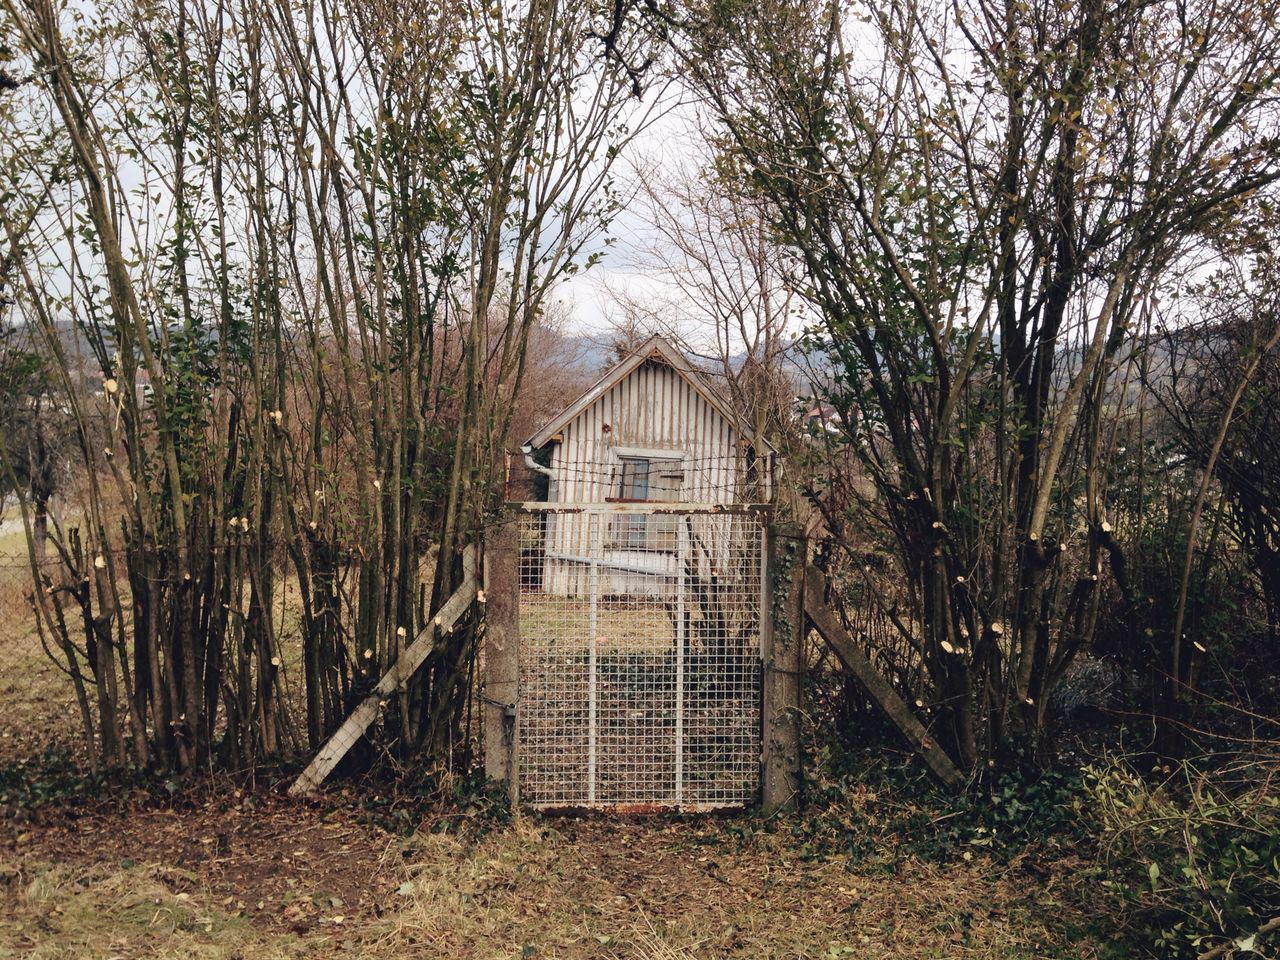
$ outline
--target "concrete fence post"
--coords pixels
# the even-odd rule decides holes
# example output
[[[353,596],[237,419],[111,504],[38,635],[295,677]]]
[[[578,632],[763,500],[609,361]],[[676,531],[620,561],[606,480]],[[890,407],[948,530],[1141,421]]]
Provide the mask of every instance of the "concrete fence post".
[[[803,599],[807,546],[803,529],[797,524],[771,525],[766,538],[765,562],[769,565],[765,579],[768,601],[763,615],[764,643],[762,769],[762,808],[766,815],[794,811],[799,805],[801,781],[800,714],[806,628]]]
[[[485,627],[484,656],[484,716],[485,768],[487,777],[505,783],[513,804],[518,800],[516,713],[519,666],[519,653],[520,525],[518,516],[489,528],[486,535],[484,558]]]

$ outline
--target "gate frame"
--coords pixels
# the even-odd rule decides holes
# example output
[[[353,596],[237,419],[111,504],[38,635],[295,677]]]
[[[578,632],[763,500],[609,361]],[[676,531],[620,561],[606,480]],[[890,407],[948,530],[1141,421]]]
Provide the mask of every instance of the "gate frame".
[[[485,617],[483,714],[486,777],[505,785],[512,808],[519,806],[519,673],[520,519],[533,514],[654,514],[753,515],[761,517],[762,545],[759,616],[760,620],[761,690],[759,804],[767,816],[797,808],[800,790],[800,697],[804,655],[803,572],[808,550],[798,526],[774,527],[771,503],[719,504],[675,502],[613,503],[575,503],[526,501],[507,503],[507,513],[487,531],[484,555],[484,589]],[[644,813],[683,809],[665,804]]]

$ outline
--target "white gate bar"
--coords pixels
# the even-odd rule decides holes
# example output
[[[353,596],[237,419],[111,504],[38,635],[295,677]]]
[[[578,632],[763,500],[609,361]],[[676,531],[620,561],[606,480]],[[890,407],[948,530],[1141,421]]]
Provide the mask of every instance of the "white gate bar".
[[[591,543],[591,560],[589,570],[589,613],[588,624],[589,646],[588,699],[588,803],[596,802],[597,718],[597,638],[598,622],[599,566],[598,558],[601,552],[602,537],[601,532],[602,516],[589,517],[589,536]]]
[[[684,523],[680,523],[677,528],[677,542],[676,563],[677,567],[676,628],[675,732],[675,801],[677,805],[683,803],[684,797],[684,694],[686,639],[685,632],[685,562],[688,534]]]
[[[760,590],[757,633],[759,639],[758,654],[763,661],[767,651],[767,638],[772,634],[772,611],[770,601],[770,537],[767,525],[762,525],[759,532],[760,540],[759,568]]]
[[[595,564],[604,569],[614,571],[646,576],[659,577],[667,581],[671,576],[671,571],[605,558],[596,558],[552,551],[544,551],[544,559],[583,565]]]

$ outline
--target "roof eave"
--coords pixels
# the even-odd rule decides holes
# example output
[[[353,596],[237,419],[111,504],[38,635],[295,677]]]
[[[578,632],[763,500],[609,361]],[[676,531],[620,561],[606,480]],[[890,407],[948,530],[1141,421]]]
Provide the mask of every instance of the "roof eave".
[[[594,403],[610,389],[649,359],[660,359],[682,376],[709,405],[743,435],[750,435],[749,425],[734,411],[729,408],[721,397],[705,383],[703,375],[673,346],[659,335],[653,335],[630,356],[610,369],[594,384],[532,436],[522,447],[538,449],[551,442],[566,424]],[[776,448],[766,439],[770,452],[777,453]]]

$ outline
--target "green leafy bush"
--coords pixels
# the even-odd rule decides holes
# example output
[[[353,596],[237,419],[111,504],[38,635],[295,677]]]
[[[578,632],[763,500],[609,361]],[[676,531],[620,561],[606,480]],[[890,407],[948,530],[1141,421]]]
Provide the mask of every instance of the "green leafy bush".
[[[1150,782],[1124,761],[1088,768],[1080,820],[1098,837],[1098,878],[1109,899],[1109,916],[1119,934],[1158,957],[1192,957],[1221,946],[1225,956],[1275,955],[1259,929],[1280,911],[1280,766],[1255,759],[1209,772],[1188,763],[1171,770],[1164,767],[1160,783]]]
[[[820,856],[843,855],[864,866],[878,861],[887,866],[906,856],[939,864],[982,857],[1005,862],[1027,852],[1043,853],[1070,847],[1076,842],[1081,778],[1079,770],[1026,768],[990,769],[960,794],[945,790],[927,780],[919,764],[908,757],[903,764],[889,762],[890,751],[883,742],[868,736],[860,749],[830,739],[812,748],[807,760],[806,808],[803,816],[791,822],[790,829],[802,855]]]

